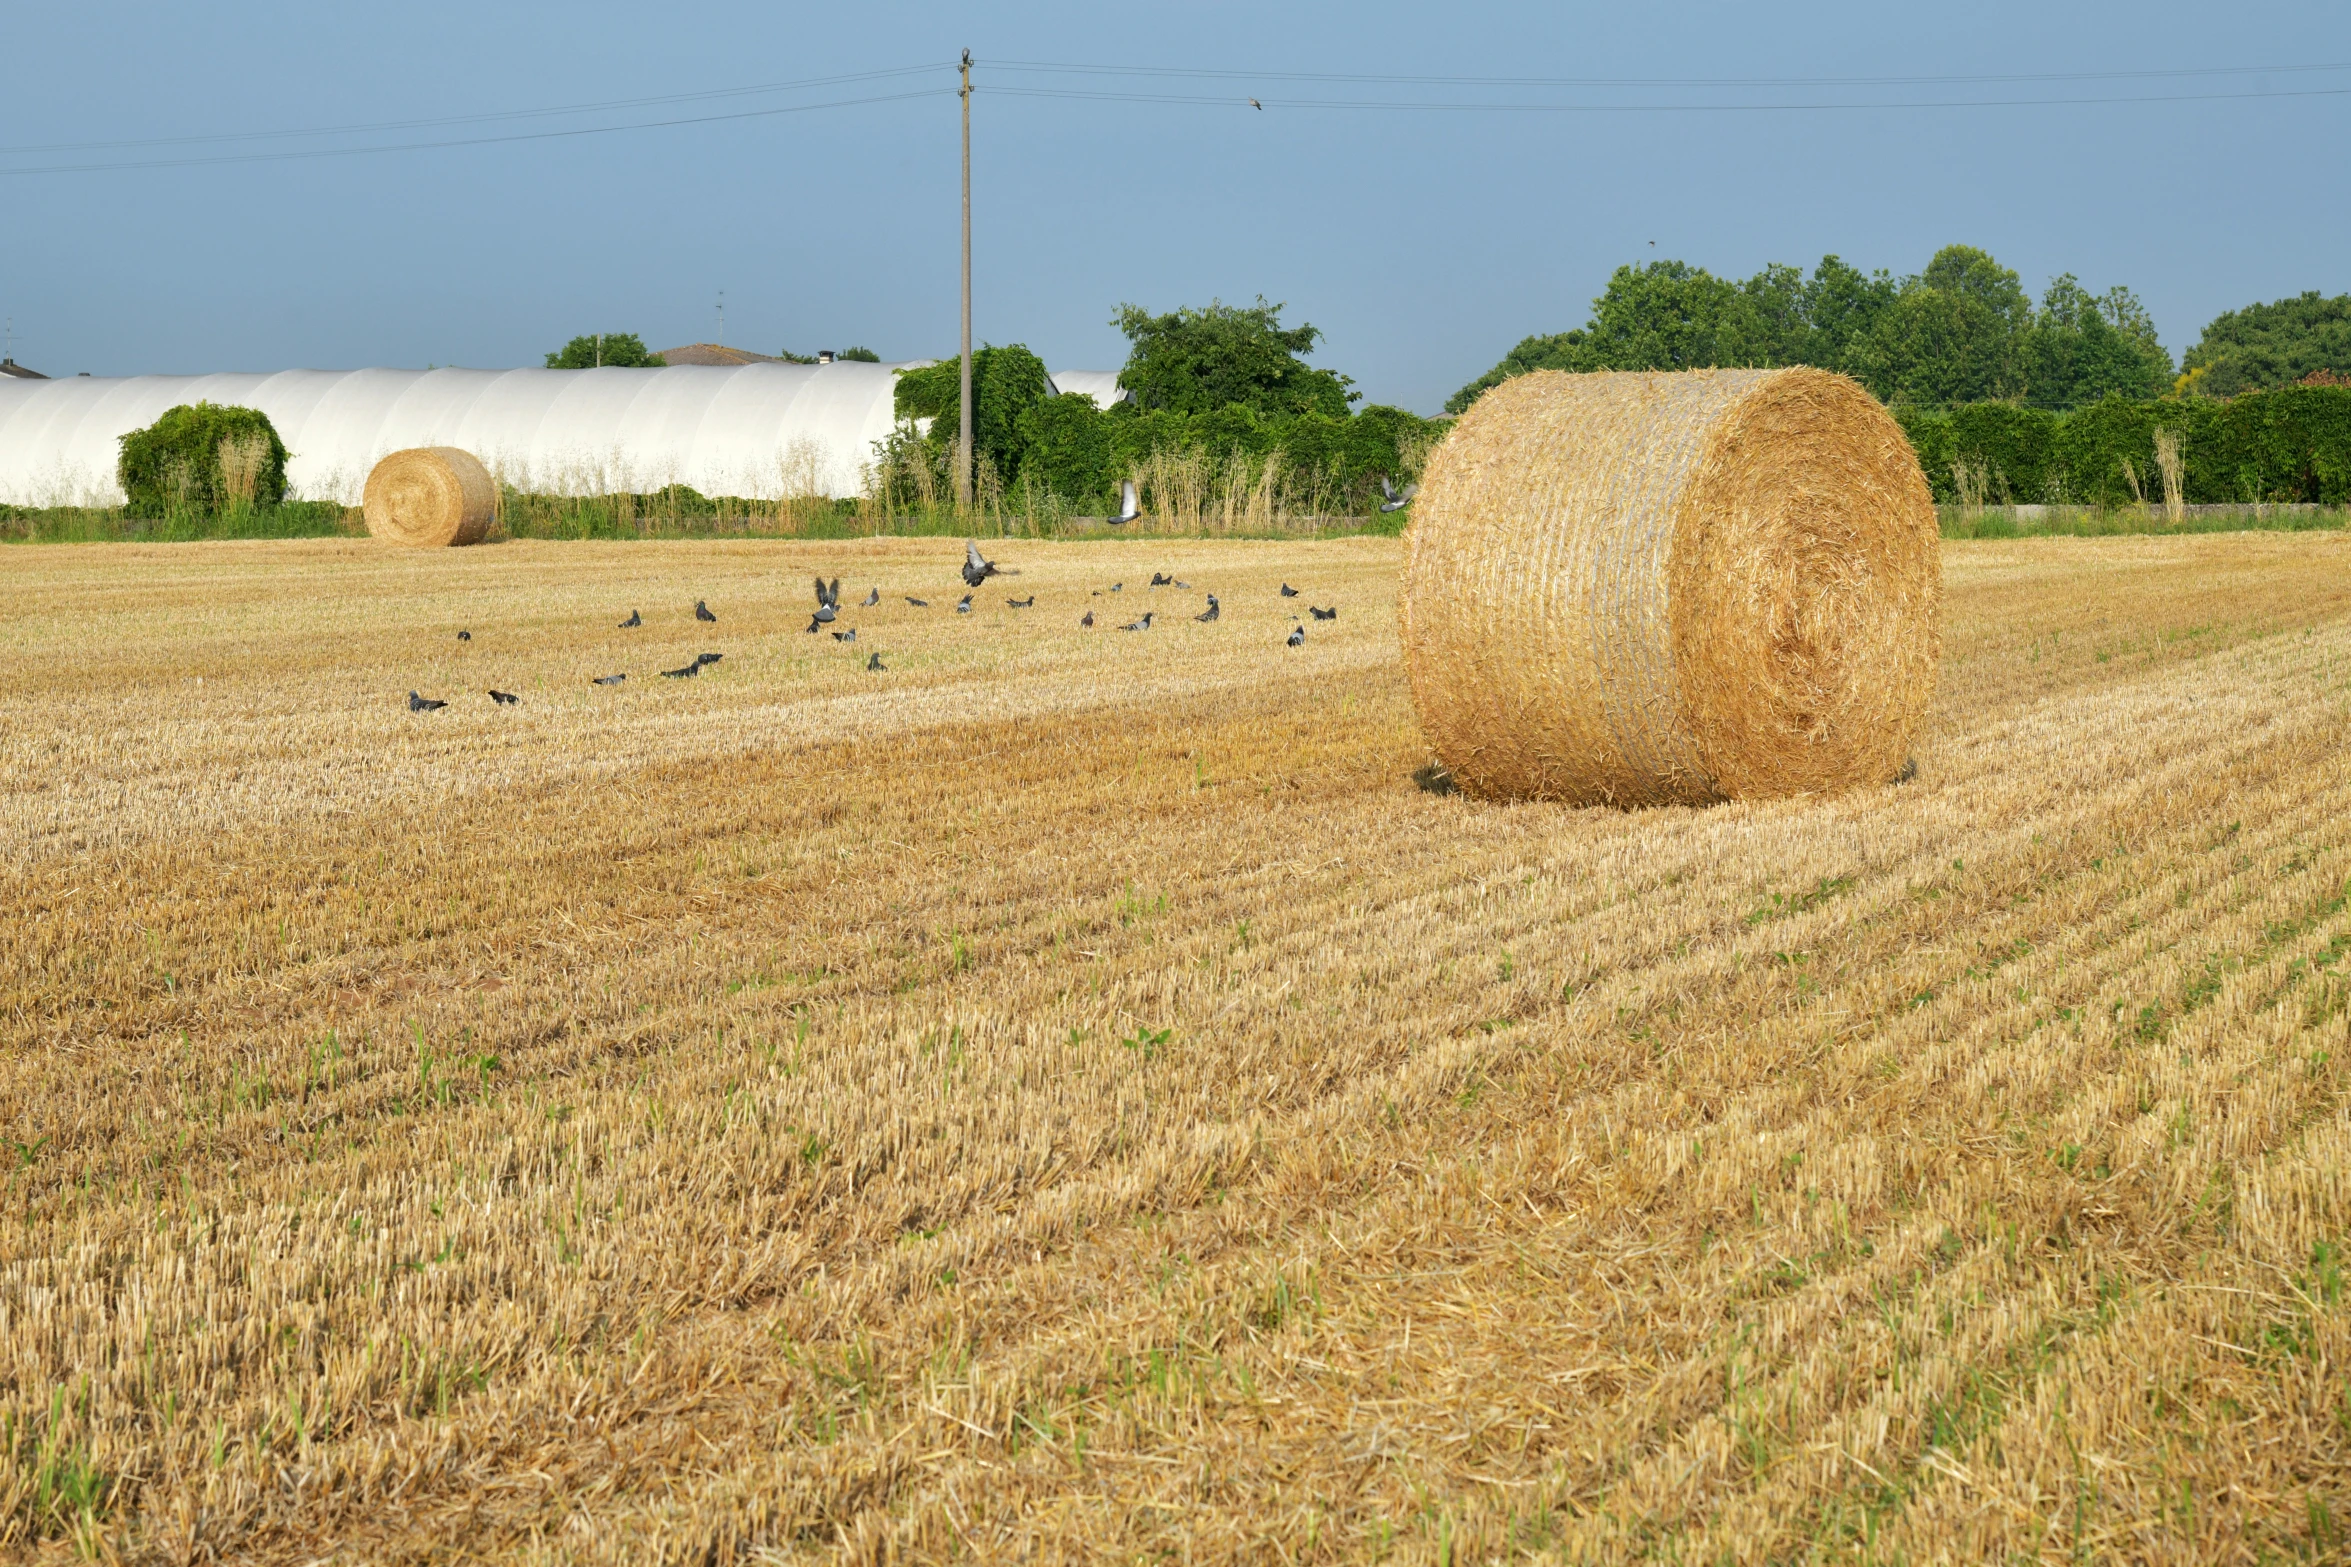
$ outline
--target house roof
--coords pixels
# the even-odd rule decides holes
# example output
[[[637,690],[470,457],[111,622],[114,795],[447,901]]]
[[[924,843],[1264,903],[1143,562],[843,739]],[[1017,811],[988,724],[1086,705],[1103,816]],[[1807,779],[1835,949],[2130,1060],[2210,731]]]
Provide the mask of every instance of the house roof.
[[[50,379],[45,374],[17,364],[12,358],[0,358],[0,374],[23,379]]]
[[[710,343],[697,343],[658,351],[666,365],[732,366],[779,362],[776,357]]]

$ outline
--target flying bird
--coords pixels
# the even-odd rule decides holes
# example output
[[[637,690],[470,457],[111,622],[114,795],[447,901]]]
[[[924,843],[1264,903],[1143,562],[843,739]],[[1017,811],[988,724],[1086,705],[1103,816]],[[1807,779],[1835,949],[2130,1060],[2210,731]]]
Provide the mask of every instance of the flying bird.
[[[866,669],[870,672],[887,672],[887,667],[881,662],[881,656],[878,651],[871,654]]]
[[[1193,617],[1196,621],[1205,622],[1212,622],[1218,619],[1220,614],[1220,609],[1216,595],[1210,594],[1207,599],[1207,607],[1205,611]]]
[[[1256,98],[1252,97],[1247,100],[1253,109],[1262,112],[1262,105]]]
[[[955,605],[956,613],[967,614],[971,612],[972,594],[968,593]]]
[[[838,607],[839,579],[835,578],[829,587],[820,575],[815,580],[815,588],[817,600],[820,607]]]
[[[626,677],[625,672],[594,678],[591,683],[600,686],[616,686],[624,681]]]
[[[1334,606],[1327,609],[1310,606],[1310,613],[1316,620],[1335,620],[1338,616],[1338,608]]]
[[[1080,622],[1081,628],[1091,628],[1095,622],[1095,618],[1093,612],[1089,609]]]
[[[1141,516],[1136,486],[1132,478],[1122,480],[1122,496],[1120,513],[1105,520],[1111,526],[1123,525]]]
[[[832,637],[838,642],[847,643],[854,642],[858,636],[854,627],[846,630],[833,632]]]
[[[461,629],[457,634],[457,640],[464,642],[470,642],[471,638],[470,631]]]
[[[1300,596],[1300,592],[1284,582],[1280,588],[1280,596],[1286,598]]]
[[[1172,584],[1173,580],[1169,575],[1155,572],[1150,581],[1149,586],[1154,587]]]
[[[878,586],[869,590],[869,597],[861,603],[861,607],[876,607],[880,601]]]
[[[663,678],[678,679],[697,677],[702,666],[698,661],[673,669],[660,671]]]
[[[1030,597],[1024,600],[1018,600],[1006,599],[1006,605],[1011,608],[1018,608],[1033,607],[1035,599],[1033,592]]]
[[[717,618],[707,607],[706,602],[698,600],[696,605],[695,616],[699,622],[715,623]]]
[[[1151,628],[1154,612],[1147,612],[1142,618],[1121,628],[1126,631],[1147,631]]]
[[[914,607],[929,607],[928,601],[910,596],[906,596],[905,602]]]
[[[1305,639],[1305,629],[1302,623],[1294,625],[1286,640],[1286,645],[1293,648],[1303,646]]]
[[[1417,493],[1418,483],[1410,483],[1400,492],[1393,487],[1387,476],[1383,475],[1378,482],[1385,499],[1378,509],[1383,513],[1391,513],[1401,509],[1411,501]]]
[[[643,623],[640,614],[634,608],[631,615],[626,621],[619,623],[618,629],[628,629],[641,627]]]
[[[503,706],[517,704],[520,700],[516,694],[490,689],[488,694],[496,704]]]
[[[967,541],[967,558],[962,568],[962,576],[968,586],[976,588],[990,576],[1018,574],[1016,569],[1003,567],[983,557],[974,541]]]
[[[413,712],[422,712],[440,709],[447,705],[444,700],[422,698],[416,691],[412,690],[408,695],[408,707]]]

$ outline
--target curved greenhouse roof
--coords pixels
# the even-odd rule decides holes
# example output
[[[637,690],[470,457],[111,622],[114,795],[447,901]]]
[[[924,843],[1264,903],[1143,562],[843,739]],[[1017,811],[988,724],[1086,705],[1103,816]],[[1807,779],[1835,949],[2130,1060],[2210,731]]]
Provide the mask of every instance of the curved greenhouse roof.
[[[874,447],[893,426],[895,371],[907,366],[844,361],[821,365],[766,364],[575,370],[365,370],[0,381],[0,501],[22,505],[114,505],[124,500],[115,476],[120,436],[147,426],[172,406],[201,400],[259,408],[269,416],[291,453],[287,477],[296,496],[358,504],[367,474],[381,456],[414,446],[450,445],[474,452],[506,483],[541,493],[647,492],[680,482],[706,494],[764,498],[857,494]]]

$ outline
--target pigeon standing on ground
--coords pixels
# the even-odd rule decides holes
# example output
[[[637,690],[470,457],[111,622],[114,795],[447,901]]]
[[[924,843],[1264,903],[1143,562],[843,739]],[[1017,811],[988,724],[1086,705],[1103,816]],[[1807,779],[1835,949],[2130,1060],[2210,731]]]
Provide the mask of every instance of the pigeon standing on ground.
[[[1033,592],[1030,597],[1024,600],[1015,600],[1007,599],[1006,603],[1008,607],[1016,609],[1020,608],[1033,607],[1036,598]]]
[[[1172,583],[1174,579],[1169,575],[1155,572],[1150,581],[1149,586],[1154,588]]]
[[[854,627],[846,630],[836,631],[831,634],[835,641],[845,643],[851,643],[857,640],[857,633]]]
[[[1280,588],[1280,596],[1286,598],[1301,596],[1300,592],[1284,582]]]
[[[1305,640],[1305,629],[1302,623],[1294,625],[1286,640],[1286,645],[1293,648],[1302,646]]]
[[[1118,514],[1105,520],[1109,525],[1118,526],[1134,520],[1140,516],[1137,489],[1132,478],[1122,481],[1122,491],[1121,508]]]
[[[1418,483],[1409,484],[1400,492],[1393,487],[1388,477],[1383,475],[1379,482],[1384,499],[1378,510],[1383,513],[1391,513],[1402,509],[1417,495]]]
[[[592,683],[599,686],[616,686],[625,681],[626,676],[623,672],[606,676],[593,678]]]
[[[967,614],[971,612],[972,594],[967,593],[956,605],[956,612],[960,614]]]
[[[1188,590],[1192,587],[1188,582],[1180,580],[1172,580],[1170,585],[1179,590]]]
[[[697,665],[711,665],[722,661],[724,654],[712,652],[706,652],[698,655],[695,661]]]
[[[877,651],[870,655],[866,669],[870,672],[887,672],[887,667],[881,662],[881,656]]]
[[[639,612],[633,609],[630,617],[618,625],[618,629],[628,629],[641,627],[643,623]]]
[[[1201,622],[1212,622],[1218,620],[1220,613],[1220,607],[1216,595],[1210,594],[1207,598],[1207,609],[1192,618]]]
[[[1148,631],[1151,627],[1154,612],[1147,612],[1142,618],[1121,628],[1126,631]]]
[[[1338,616],[1338,608],[1334,606],[1327,609],[1310,606],[1310,613],[1316,620],[1335,620]]]
[[[1080,622],[1081,628],[1090,628],[1095,624],[1095,620],[1093,612],[1089,609]]]
[[[876,607],[880,601],[878,586],[869,590],[869,597],[862,603],[861,607]]]
[[[437,710],[447,705],[444,700],[424,698],[412,689],[408,696],[408,705],[411,712],[419,712]]]
[[[1118,583],[1114,583],[1108,591],[1114,593],[1123,591],[1123,582]]]
[[[675,669],[660,671],[663,678],[680,679],[697,677],[702,666],[698,661]]]
[[[502,706],[513,705],[519,703],[519,697],[514,694],[492,689],[487,693],[495,703]]]
[[[968,587],[979,587],[989,576],[1018,574],[1017,569],[1004,567],[984,558],[979,551],[975,541],[967,541],[967,558],[962,568],[962,575]]]
[[[470,642],[471,638],[470,631],[461,629],[457,634],[457,640],[464,642]]]
[[[705,601],[698,600],[696,605],[695,616],[699,622],[715,623],[717,618],[708,608]]]
[[[823,616],[820,611],[817,616],[812,616],[811,624],[806,628],[806,634],[815,634],[821,629]]]

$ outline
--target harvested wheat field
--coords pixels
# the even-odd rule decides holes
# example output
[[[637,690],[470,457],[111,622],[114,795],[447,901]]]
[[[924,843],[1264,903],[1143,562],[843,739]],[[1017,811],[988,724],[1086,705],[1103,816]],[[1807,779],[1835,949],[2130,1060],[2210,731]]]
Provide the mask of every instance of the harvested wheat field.
[[[2351,539],[2243,535],[1947,545],[1944,665],[1909,783],[1834,799],[1641,811],[1482,803],[1427,787],[1395,632],[1396,542],[1001,544],[1012,566],[957,617],[956,543],[528,545],[401,553],[362,541],[18,550],[0,600],[0,1029],[0,1529],[6,1552],[146,1561],[1358,1560],[2299,1560],[2351,1551],[2350,1141]],[[804,632],[817,571],[840,576],[855,645]],[[1290,608],[1339,606],[1288,649]]]

